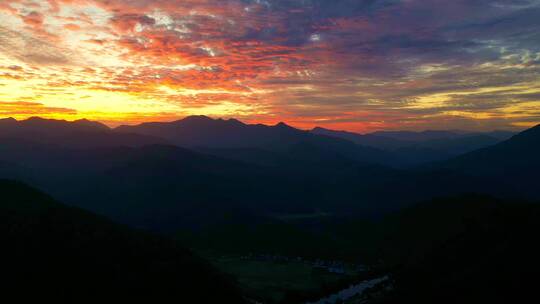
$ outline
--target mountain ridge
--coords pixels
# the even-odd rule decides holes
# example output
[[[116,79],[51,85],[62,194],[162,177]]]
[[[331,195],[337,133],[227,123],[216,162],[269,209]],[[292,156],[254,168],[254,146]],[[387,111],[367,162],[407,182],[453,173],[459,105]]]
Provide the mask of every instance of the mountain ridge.
[[[540,167],[540,160],[537,155],[540,155],[540,124],[517,134],[507,140],[492,146],[473,151],[434,165],[435,167],[458,171],[477,176],[489,176],[507,180],[523,192],[531,194],[536,192],[530,190],[536,188],[536,175]],[[540,197],[540,193],[536,193],[536,197]]]
[[[349,159],[368,162],[380,162],[389,157],[385,152],[369,147],[359,146],[350,141],[338,138],[313,134],[308,131],[297,129],[282,122],[272,126],[257,124],[245,124],[237,120],[212,119],[205,116],[192,116],[184,119],[168,123],[145,123],[134,126],[120,126],[114,129],[117,132],[127,132],[155,136],[161,136],[173,144],[189,148],[228,149],[251,148],[263,149],[274,152],[295,154],[299,157],[308,157],[316,153],[319,159]]]
[[[148,136],[139,134],[128,133],[124,134],[117,133],[104,124],[94,121],[83,119],[72,121],[50,119],[46,119],[38,117],[32,117],[25,120],[18,121],[12,118],[0,120],[0,139],[7,140],[24,140],[61,146],[65,146],[71,148],[86,148],[100,146],[142,146],[150,144],[165,144],[167,141],[159,137]]]

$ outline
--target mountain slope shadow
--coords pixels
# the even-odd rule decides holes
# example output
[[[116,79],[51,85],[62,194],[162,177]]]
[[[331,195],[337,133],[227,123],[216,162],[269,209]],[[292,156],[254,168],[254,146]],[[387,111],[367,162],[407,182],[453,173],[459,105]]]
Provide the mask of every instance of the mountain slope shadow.
[[[540,267],[538,259],[540,248],[535,241],[540,230],[540,209],[538,204],[498,200],[488,197],[470,195],[444,199],[438,199],[409,208],[390,217],[384,222],[385,230],[381,250],[381,257],[391,264],[398,265],[394,272],[394,289],[382,303],[444,303],[448,304],[463,303],[527,303],[532,298],[536,297],[536,282]]]
[[[3,297],[15,296],[20,300],[48,300],[93,303],[105,300],[128,301],[143,301],[163,303],[171,301],[187,303],[243,303],[243,299],[229,279],[184,248],[173,241],[129,229],[82,210],[64,206],[43,193],[16,182],[0,180],[2,199],[0,206],[0,237],[2,241],[3,257],[0,265],[5,282],[2,287]]]
[[[540,170],[540,137],[540,125],[522,132],[505,141],[493,146],[477,150],[436,165],[438,167],[457,171],[480,177],[489,177],[505,181],[519,191],[525,197],[540,198],[540,193],[538,185],[538,173]]]

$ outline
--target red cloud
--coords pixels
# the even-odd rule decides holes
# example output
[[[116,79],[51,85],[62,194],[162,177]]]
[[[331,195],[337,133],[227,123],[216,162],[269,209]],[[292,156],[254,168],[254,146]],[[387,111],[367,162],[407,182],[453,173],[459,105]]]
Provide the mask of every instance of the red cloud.
[[[42,28],[44,20],[44,19],[43,15],[35,11],[23,16],[20,17],[23,19],[23,22],[30,26],[34,28]]]

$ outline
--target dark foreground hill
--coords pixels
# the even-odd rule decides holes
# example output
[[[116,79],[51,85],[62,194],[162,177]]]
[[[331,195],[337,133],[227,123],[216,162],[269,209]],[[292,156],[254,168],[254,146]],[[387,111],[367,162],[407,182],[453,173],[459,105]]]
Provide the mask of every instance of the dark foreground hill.
[[[447,199],[439,199],[407,209],[386,219],[382,225],[380,257],[393,267],[394,289],[381,301],[374,301],[373,303],[394,303],[398,304],[417,303],[441,303],[445,304],[470,303],[527,303],[536,296],[536,287],[537,277],[540,272],[540,246],[535,242],[540,231],[540,205],[515,202],[506,202],[482,196],[464,196]]]
[[[2,195],[0,206],[0,239],[2,243],[2,258],[0,262],[3,280],[1,297],[17,299],[20,303],[31,300],[81,303],[97,303],[105,301],[163,303],[244,303],[233,284],[227,278],[187,250],[172,241],[134,231],[82,210],[64,206],[43,193],[16,182],[0,180],[0,191]]]

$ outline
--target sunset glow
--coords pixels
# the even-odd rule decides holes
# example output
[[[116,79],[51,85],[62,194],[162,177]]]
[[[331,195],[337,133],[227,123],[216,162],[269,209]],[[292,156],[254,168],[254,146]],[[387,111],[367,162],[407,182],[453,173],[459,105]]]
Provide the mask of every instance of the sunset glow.
[[[106,0],[1,0],[0,8],[0,116],[21,119],[34,116],[72,120],[83,118],[102,121],[110,125],[131,124],[147,121],[169,121],[193,114],[237,118],[247,122],[275,123],[282,121],[301,128],[319,126],[363,132],[384,129],[520,129],[540,123],[540,0],[507,1],[371,0]]]

